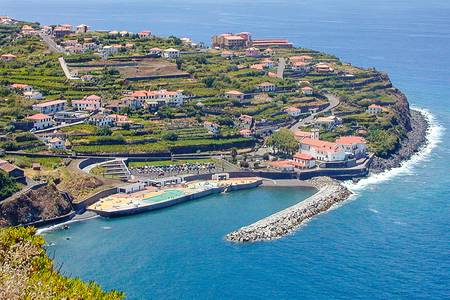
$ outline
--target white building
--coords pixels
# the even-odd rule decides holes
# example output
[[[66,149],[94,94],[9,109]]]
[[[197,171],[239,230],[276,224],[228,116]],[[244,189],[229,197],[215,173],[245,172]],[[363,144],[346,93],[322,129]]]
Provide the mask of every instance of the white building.
[[[65,141],[60,138],[56,137],[55,137],[48,140],[48,145],[50,149],[60,150],[64,150],[65,148]]]
[[[291,67],[293,71],[305,72],[309,71],[309,64],[304,62],[298,61],[296,61],[291,64]]]
[[[336,141],[337,144],[342,146],[344,149],[347,155],[351,155],[355,157],[356,158],[360,158],[365,156],[367,152],[366,142],[364,138],[357,136],[342,136],[344,137],[339,137]]]
[[[108,56],[113,55],[118,53],[120,48],[110,45],[106,45],[108,46],[103,46],[101,51],[104,58],[105,57],[110,57]]]
[[[155,47],[156,48],[152,48],[149,50],[149,54],[154,55],[161,55],[163,51],[162,49]]]
[[[39,100],[43,99],[43,94],[37,91],[27,91],[23,93],[24,97],[30,100]]]
[[[99,127],[108,127],[112,126],[114,121],[113,120],[109,115],[102,114],[98,114],[89,118],[89,123],[95,125]]]
[[[39,113],[34,115],[26,117],[26,121],[27,120],[33,123],[33,127],[35,130],[39,130],[47,128],[53,126],[54,122],[52,118],[48,115],[41,113]]]
[[[77,26],[76,29],[76,33],[87,33],[88,29],[89,29],[88,25],[82,24],[81,24]]]
[[[53,100],[55,101],[51,101],[37,104],[32,106],[32,109],[39,112],[43,114],[50,114],[55,113],[61,111],[65,109],[66,101],[64,100]]]
[[[345,161],[346,157],[345,149],[341,145],[334,143],[326,141],[316,140],[308,138],[304,138],[300,143],[300,153],[306,153],[310,155],[317,160],[322,161],[330,162],[339,161]]]
[[[276,90],[276,85],[272,83],[268,82],[265,82],[257,85],[257,89],[262,92],[275,92]]]
[[[313,168],[316,166],[316,162],[315,158],[311,155],[307,153],[305,153],[297,152],[293,157],[294,166],[297,168],[304,169],[308,169]]]
[[[145,184],[142,182],[135,182],[137,183],[133,183],[122,186],[118,188],[118,192],[120,193],[124,193],[128,194],[140,191],[145,189]]]
[[[371,104],[368,108],[367,112],[368,112],[369,114],[376,115],[382,112],[383,108],[382,106],[374,104]]]
[[[314,93],[314,91],[312,87],[306,86],[301,89],[301,90],[304,95],[309,96],[313,95]]]
[[[314,123],[328,130],[330,130],[332,129],[341,123],[341,119],[335,116],[329,116],[325,117],[320,117],[315,120]]]
[[[181,106],[184,102],[185,97],[182,92],[182,90],[170,91],[163,89],[164,90],[152,91],[147,91],[143,90],[139,91],[136,91],[131,94],[131,97],[138,100],[142,100],[147,102],[150,101],[159,101],[163,102],[168,105],[175,106]]]
[[[29,92],[33,91],[33,87],[29,85],[23,84],[18,84],[14,83],[16,84],[11,84],[11,86],[10,87],[15,90],[17,90],[23,92]]]
[[[242,103],[245,98],[245,94],[239,91],[235,90],[233,90],[225,92],[224,96],[229,99],[239,100]]]
[[[170,49],[165,49],[163,52],[163,57],[170,59],[175,59],[179,57],[180,55],[180,51],[176,49],[172,48],[168,48]]]
[[[90,95],[85,97],[81,100],[73,100],[72,103],[72,107],[76,109],[76,110],[85,111],[94,111],[99,110],[102,106],[102,98],[96,95]]]
[[[292,117],[299,117],[301,114],[301,109],[294,107],[289,107],[285,109],[285,112],[291,116]]]
[[[261,54],[260,50],[258,48],[252,47],[245,50],[245,55],[248,57],[259,57]]]

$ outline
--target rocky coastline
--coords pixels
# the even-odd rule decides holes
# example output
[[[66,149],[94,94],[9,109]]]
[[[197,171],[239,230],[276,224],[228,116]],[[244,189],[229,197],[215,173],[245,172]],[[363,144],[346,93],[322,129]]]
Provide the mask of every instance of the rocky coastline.
[[[318,189],[317,193],[305,200],[295,205],[288,208],[263,219],[257,222],[239,229],[226,235],[226,240],[233,242],[252,242],[277,239],[297,229],[300,225],[316,215],[320,213],[328,210],[334,205],[347,199],[352,193],[338,181],[327,177],[318,177],[308,180],[311,185]]]
[[[410,159],[413,154],[417,153],[426,142],[427,136],[427,131],[430,125],[423,113],[417,110],[411,109],[410,112],[410,120],[411,130],[407,134],[405,138],[400,142],[400,146],[398,150],[387,158],[375,157],[374,158],[370,166],[370,172],[375,173],[379,173],[394,168],[399,167],[403,161]]]
[[[306,181],[319,191],[309,198],[297,204],[254,223],[243,227],[226,235],[226,240],[238,243],[253,242],[277,239],[295,230],[305,222],[316,215],[328,210],[334,205],[347,199],[352,193],[338,181],[327,177],[317,177]],[[410,109],[409,112],[410,116],[405,123],[410,130],[407,133],[405,138],[400,142],[400,146],[398,150],[387,158],[374,157],[370,167],[370,172],[374,173],[378,173],[401,166],[402,162],[409,159],[425,145],[427,138],[427,132],[430,125],[424,114],[418,110]]]

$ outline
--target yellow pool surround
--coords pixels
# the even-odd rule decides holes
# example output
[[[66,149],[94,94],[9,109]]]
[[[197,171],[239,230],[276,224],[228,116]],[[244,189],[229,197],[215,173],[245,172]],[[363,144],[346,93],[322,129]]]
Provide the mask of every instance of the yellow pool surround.
[[[215,180],[193,181],[162,188],[150,186],[141,191],[128,194],[122,193],[118,193],[99,200],[99,201],[89,206],[87,210],[95,212],[102,216],[110,217],[133,214],[151,210],[159,209],[206,196],[211,194],[243,189],[254,188],[262,184],[262,179],[255,177],[248,177],[244,178],[234,178],[222,180]]]

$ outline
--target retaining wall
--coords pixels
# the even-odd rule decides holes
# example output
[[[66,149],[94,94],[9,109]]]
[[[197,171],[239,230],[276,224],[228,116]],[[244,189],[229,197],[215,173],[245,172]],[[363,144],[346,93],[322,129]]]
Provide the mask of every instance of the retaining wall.
[[[22,225],[24,226],[31,226],[40,227],[47,226],[51,225],[68,221],[72,219],[76,214],[76,212],[74,211],[69,212],[69,213],[62,216],[56,217],[51,219],[43,220],[38,221],[25,224]]]
[[[118,188],[114,187],[106,190],[101,191],[93,195],[78,203],[73,203],[74,208],[77,213],[82,213],[87,209],[85,208],[95,203],[101,199],[109,196],[114,194],[118,192]]]

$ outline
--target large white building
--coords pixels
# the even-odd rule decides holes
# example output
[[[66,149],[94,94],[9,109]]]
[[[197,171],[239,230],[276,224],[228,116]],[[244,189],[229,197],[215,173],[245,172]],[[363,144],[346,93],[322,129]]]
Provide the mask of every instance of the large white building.
[[[347,155],[351,155],[355,157],[356,158],[360,158],[365,156],[367,152],[366,142],[364,138],[357,136],[345,136],[338,138],[336,141],[337,144],[342,146],[344,149]]]
[[[339,161],[344,161],[346,158],[346,154],[345,150],[343,146],[335,143],[307,138],[303,138],[300,143],[300,153],[306,153],[310,155],[317,160],[322,161],[330,162]]]
[[[32,109],[39,112],[43,114],[50,114],[58,112],[64,110],[66,105],[66,101],[64,100],[53,100],[55,101],[51,101],[32,105]]]
[[[72,103],[72,107],[76,109],[76,110],[85,111],[93,111],[98,110],[101,108],[102,104],[102,98],[96,95],[85,96],[82,100],[73,100]]]
[[[41,113],[39,113],[34,115],[26,117],[26,121],[27,120],[33,123],[33,129],[38,130],[44,129],[50,127],[54,124],[53,119],[48,115]]]
[[[170,59],[175,59],[179,57],[180,55],[180,51],[176,49],[172,48],[168,48],[170,49],[165,49],[163,52],[163,57]]]
[[[183,104],[185,97],[182,92],[182,90],[170,91],[163,89],[164,90],[152,91],[147,91],[143,90],[139,91],[136,91],[131,94],[131,97],[138,100],[149,101],[161,101],[168,105],[175,106],[179,106]]]

